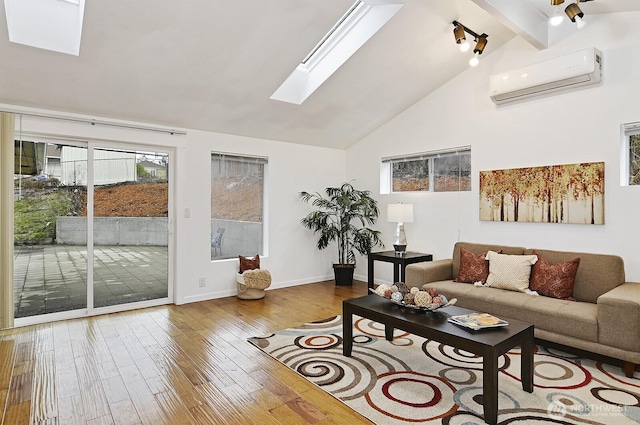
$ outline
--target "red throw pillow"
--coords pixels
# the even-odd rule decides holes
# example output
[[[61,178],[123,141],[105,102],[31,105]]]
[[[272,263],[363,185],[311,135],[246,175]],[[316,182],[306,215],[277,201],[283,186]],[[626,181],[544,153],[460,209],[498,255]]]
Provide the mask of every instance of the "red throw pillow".
[[[533,265],[530,280],[529,288],[534,291],[538,292],[538,294],[550,297],[575,301],[572,296],[575,279],[578,267],[580,262],[580,258],[576,258],[563,262],[552,265],[534,251],[533,254],[538,255],[538,261]]]
[[[260,269],[260,259],[258,253],[253,257],[249,257],[239,256],[239,273],[242,273],[247,270]]]
[[[489,262],[485,259],[487,252],[477,255],[474,254],[470,251],[460,246],[460,264],[458,276],[453,280],[456,282],[472,283],[479,282],[485,283],[489,274]]]

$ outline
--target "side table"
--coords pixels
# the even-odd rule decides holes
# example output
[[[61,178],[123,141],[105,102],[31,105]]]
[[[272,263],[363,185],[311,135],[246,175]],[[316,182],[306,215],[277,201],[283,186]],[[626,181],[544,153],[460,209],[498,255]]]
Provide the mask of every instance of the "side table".
[[[384,251],[380,252],[371,252],[368,257],[368,289],[374,289],[374,260],[393,263],[393,267],[394,283],[400,281],[405,282],[405,270],[407,265],[410,264],[433,260],[433,256],[429,254],[408,251],[398,256],[395,251]]]

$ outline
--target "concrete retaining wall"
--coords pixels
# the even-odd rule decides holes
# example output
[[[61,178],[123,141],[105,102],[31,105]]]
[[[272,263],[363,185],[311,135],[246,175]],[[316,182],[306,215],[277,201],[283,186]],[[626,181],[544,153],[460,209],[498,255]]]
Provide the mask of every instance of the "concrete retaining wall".
[[[94,221],[94,245],[141,245],[164,246],[168,245],[167,217],[96,217]],[[56,238],[58,244],[79,245],[87,245],[87,217],[59,216],[56,221]]]
[[[168,246],[168,238],[167,217],[96,217],[94,221],[94,245],[143,245]],[[221,249],[211,249],[211,259],[233,258],[238,255],[251,256],[258,254],[263,254],[263,224],[250,222],[211,219],[211,236],[220,228],[224,229]],[[87,217],[61,216],[56,219],[56,240],[57,244],[80,245],[87,245]]]
[[[263,247],[263,223],[248,222],[240,221],[234,221],[211,219],[211,237],[220,227],[225,229],[222,240],[222,245],[221,250],[217,250],[211,249],[211,259],[233,258],[239,255],[248,256],[253,256],[256,254],[263,254],[262,245]]]

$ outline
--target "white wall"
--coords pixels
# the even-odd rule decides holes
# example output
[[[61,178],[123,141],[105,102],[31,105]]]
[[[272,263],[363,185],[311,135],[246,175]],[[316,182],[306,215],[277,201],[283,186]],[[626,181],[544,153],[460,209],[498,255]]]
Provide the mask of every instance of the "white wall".
[[[478,67],[469,69],[349,149],[347,156],[347,177],[359,179],[367,187],[379,187],[379,169],[381,157],[467,145],[472,145],[472,191],[463,193],[418,193],[378,195],[383,214],[379,226],[390,249],[395,225],[386,222],[385,211],[388,203],[401,201],[414,204],[414,222],[405,224],[409,250],[433,253],[435,259],[451,257],[453,243],[458,240],[505,244],[529,247],[616,254],[625,260],[627,280],[640,282],[639,227],[640,187],[620,187],[621,123],[640,121],[640,34],[637,30],[640,12],[592,16],[587,27],[547,50],[538,51],[518,37],[493,53],[489,44]],[[478,171],[485,170],[586,162],[605,161],[605,225],[479,222]],[[596,47],[603,52],[603,84],[501,106],[494,105],[488,95],[489,75],[570,53],[589,47]],[[376,262],[376,282],[392,281],[391,266]],[[362,261],[355,273],[366,277],[366,265]]]
[[[338,185],[345,179],[346,155],[344,151],[199,131],[189,131],[188,147],[185,153],[187,183],[180,179],[183,192],[181,196],[182,210],[190,208],[191,218],[185,219],[182,213],[178,214],[178,222],[186,239],[179,245],[178,261],[181,266],[178,272],[180,289],[178,302],[188,302],[236,294],[235,278],[238,267],[238,259],[210,262],[210,155],[212,151],[268,156],[266,207],[268,212],[268,256],[261,259],[261,267],[269,270],[273,278],[272,288],[315,282],[321,280],[333,279],[331,264],[335,255],[330,248],[321,252],[315,247],[315,240],[310,232],[298,223],[311,209],[297,198],[300,191],[322,191],[327,185]],[[207,288],[198,288],[199,277],[206,277]]]
[[[171,135],[153,132],[75,123],[66,121],[25,117],[22,123],[23,131],[40,134],[57,135],[64,140],[121,142],[125,144],[135,143],[162,149],[173,149],[175,153],[170,173],[175,179],[171,189],[175,195],[175,202],[170,207],[174,213],[175,229],[175,302],[179,304],[213,298],[235,295],[237,291],[235,280],[238,264],[238,259],[211,262],[210,256],[210,155],[212,151],[265,156],[269,159],[267,174],[268,193],[265,200],[267,212],[267,255],[261,258],[261,266],[270,270],[273,279],[272,288],[315,282],[334,278],[331,265],[336,255],[331,248],[321,252],[316,249],[314,236],[299,224],[300,219],[310,211],[310,207],[298,199],[298,191],[322,191],[327,185],[338,185],[345,180],[346,151],[186,129],[187,135]],[[1,109],[37,113],[47,113],[60,116],[60,112],[39,110],[0,105]],[[200,289],[198,280],[203,276],[206,280],[206,286]],[[68,114],[74,117],[100,119],[100,117],[84,117]],[[189,218],[184,217],[186,208],[190,211]],[[136,123],[145,127],[149,124]]]

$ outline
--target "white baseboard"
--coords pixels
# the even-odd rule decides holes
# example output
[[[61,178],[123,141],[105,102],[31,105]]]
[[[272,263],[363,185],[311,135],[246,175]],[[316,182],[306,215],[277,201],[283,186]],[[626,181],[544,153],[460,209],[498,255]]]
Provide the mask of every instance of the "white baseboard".
[[[224,290],[211,292],[184,297],[181,301],[176,301],[176,305],[186,304],[190,303],[234,296],[237,294],[237,289]],[[274,289],[284,288],[325,281],[333,279],[333,275],[326,275],[324,276],[320,276],[303,279],[280,282],[272,282],[272,285],[265,290],[267,291]]]

